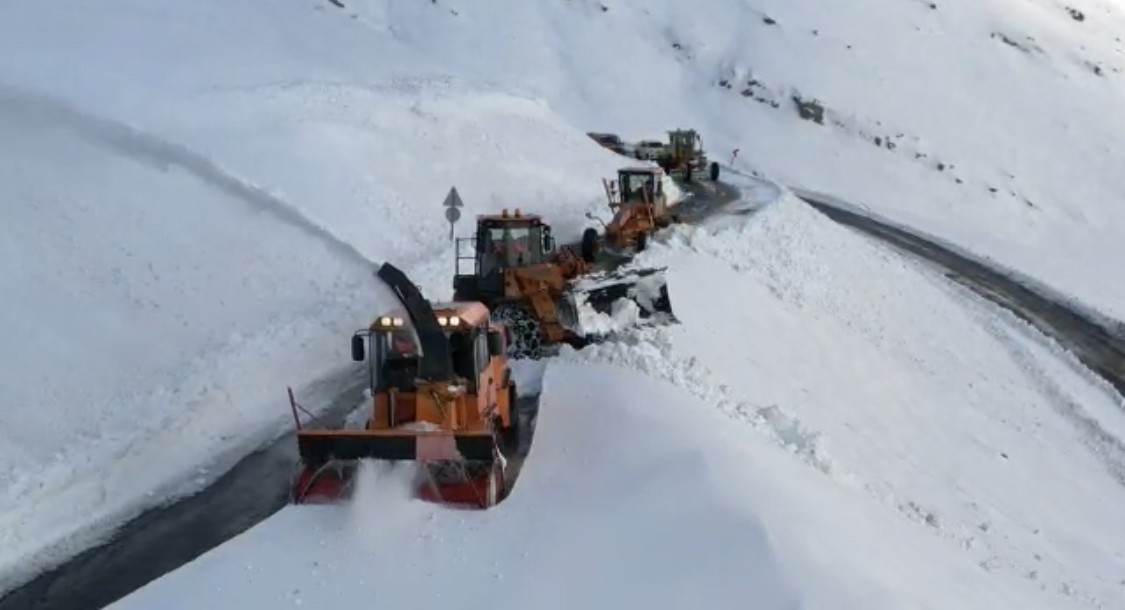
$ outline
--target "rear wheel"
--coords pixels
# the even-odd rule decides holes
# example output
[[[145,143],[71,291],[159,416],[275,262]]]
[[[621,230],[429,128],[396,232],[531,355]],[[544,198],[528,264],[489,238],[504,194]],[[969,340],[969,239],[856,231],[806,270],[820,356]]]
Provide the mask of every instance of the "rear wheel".
[[[718,162],[711,162],[710,167],[710,180],[713,182],[717,182],[720,174],[720,168]]]
[[[648,233],[639,233],[636,239],[635,250],[638,252],[644,251],[647,246]]]

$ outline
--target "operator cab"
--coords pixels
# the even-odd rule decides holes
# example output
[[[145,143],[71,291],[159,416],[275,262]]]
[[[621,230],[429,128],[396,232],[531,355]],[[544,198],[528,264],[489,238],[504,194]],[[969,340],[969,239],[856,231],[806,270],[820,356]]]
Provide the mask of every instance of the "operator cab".
[[[663,195],[663,183],[660,169],[654,168],[626,168],[618,171],[618,186],[621,203],[635,203],[654,202]]]
[[[471,275],[463,274],[461,268],[461,240],[458,240],[458,266],[454,282],[455,292],[459,298],[467,300],[485,300],[504,295],[504,272],[508,269],[544,263],[555,250],[555,242],[549,226],[543,224],[541,217],[537,215],[523,215],[518,208],[511,215],[506,208],[501,214],[478,216],[476,234],[474,240],[473,271]]]
[[[352,356],[354,361],[364,361],[370,350],[369,368],[372,392],[379,392],[394,388],[403,391],[413,391],[424,355],[418,335],[409,318],[397,312],[376,319],[369,329],[357,332],[352,339]],[[469,392],[476,392],[479,375],[490,363],[492,356],[502,354],[506,346],[506,341],[500,330],[489,328],[489,312],[480,302],[460,303],[433,303],[434,312],[449,344],[454,374],[467,380]]]

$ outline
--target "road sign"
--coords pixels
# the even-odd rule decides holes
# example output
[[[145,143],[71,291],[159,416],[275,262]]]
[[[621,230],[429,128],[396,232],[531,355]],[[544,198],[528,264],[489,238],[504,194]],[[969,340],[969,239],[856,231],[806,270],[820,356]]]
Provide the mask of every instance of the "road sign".
[[[455,187],[452,187],[447,196],[443,202],[443,207],[454,209],[453,208],[463,207],[463,203]]]
[[[445,217],[449,223],[450,239],[452,242],[455,238],[454,231],[454,225],[460,219],[461,215],[459,208],[464,206],[459,194],[454,186],[452,187],[442,204],[445,209]]]

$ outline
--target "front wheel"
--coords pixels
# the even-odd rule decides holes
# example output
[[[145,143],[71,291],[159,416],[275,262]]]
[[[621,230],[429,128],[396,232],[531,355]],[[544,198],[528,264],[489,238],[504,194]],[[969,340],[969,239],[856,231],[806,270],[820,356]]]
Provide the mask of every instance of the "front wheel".
[[[720,168],[718,162],[711,162],[709,170],[710,170],[710,180],[713,182],[717,182],[720,174]]]

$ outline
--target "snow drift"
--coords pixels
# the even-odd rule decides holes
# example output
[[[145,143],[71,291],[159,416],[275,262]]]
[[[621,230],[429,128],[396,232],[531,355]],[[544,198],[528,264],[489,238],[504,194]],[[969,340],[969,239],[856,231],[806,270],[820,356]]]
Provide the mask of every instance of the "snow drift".
[[[687,600],[712,607],[965,608],[1094,608],[1121,605],[1124,533],[1116,509],[1125,499],[1121,436],[1125,423],[1120,397],[1040,334],[923,268],[832,224],[787,193],[750,218],[715,220],[713,227],[669,229],[636,264],[666,264],[681,325],[626,331],[614,342],[572,351],[547,362],[535,443],[511,497],[488,512],[453,511],[409,500],[391,472],[376,480],[379,498],[341,507],[290,507],[195,562],[144,587],[113,607],[123,610],[204,598],[218,606],[345,605],[361,599],[422,608],[444,605],[454,592],[463,603],[523,607],[530,601],[550,607],[682,606]]]
[[[1122,258],[1123,141],[1120,6],[1084,0],[1067,9],[1050,2],[859,3],[711,0],[658,6],[633,0],[525,3],[473,0],[278,3],[242,0],[217,5],[133,0],[40,3],[10,0],[0,10],[0,174],[4,182],[0,315],[13,339],[0,371],[7,427],[0,437],[0,590],[79,549],[139,509],[197,487],[284,425],[283,383],[307,384],[348,364],[343,338],[386,301],[371,284],[368,260],[394,259],[434,298],[448,296],[452,254],[438,203],[454,185],[466,200],[462,230],[474,213],[507,205],[545,214],[564,238],[578,233],[584,210],[603,205],[600,183],[621,161],[584,138],[587,128],[649,138],[672,126],[698,127],[718,160],[739,149],[737,165],[864,204],[1035,276],[1114,316],[1125,317],[1125,290],[1104,278],[1107,262]],[[990,573],[989,584],[1043,589],[1042,605],[1120,600],[1121,531],[1109,511],[1120,505],[1119,404],[1057,347],[887,253],[828,229],[792,202],[721,238],[677,232],[667,255],[680,269],[672,298],[688,317],[682,329],[638,336],[636,353],[584,353],[642,367],[661,350],[685,359],[668,374],[736,413],[745,402],[752,419],[819,469],[919,521]],[[742,299],[715,305],[701,299],[717,286],[746,289]],[[774,565],[769,553],[751,539],[757,567]],[[705,367],[718,383],[693,382]]]
[[[1051,341],[1020,320],[945,280],[941,275],[835,225],[788,194],[752,218],[703,228],[676,227],[636,262],[640,265],[666,264],[681,327],[644,329],[623,342],[568,352],[567,359],[611,363],[675,382],[800,457],[809,467],[895,511],[997,577],[1022,579],[1045,592],[1045,608],[1063,603],[1059,594],[1100,608],[1124,601],[1125,535],[1118,509],[1125,501],[1125,402],[1112,388]]]
[[[360,482],[367,487],[353,506],[291,507],[189,565],[154,582],[110,607],[117,610],[158,606],[172,610],[200,604],[250,610],[288,605],[331,607],[354,605],[358,600],[395,607],[444,608],[452,597],[472,607],[615,608],[624,606],[676,608],[697,604],[712,608],[786,609],[795,607],[874,608],[933,607],[956,608],[1036,607],[1033,591],[1016,580],[991,577],[948,546],[888,512],[871,508],[861,494],[841,488],[728,421],[717,411],[682,388],[635,373],[579,364],[552,364],[545,379],[540,430],[532,455],[511,497],[488,512],[451,511],[410,500],[395,473],[374,473]]]
[[[340,74],[339,57],[363,51],[389,56],[386,44],[346,35],[346,23],[303,24],[311,9],[243,4],[211,9],[172,3],[133,6],[126,2],[89,12],[77,4],[44,7],[12,2],[0,14],[0,178],[5,183],[0,228],[0,314],[11,340],[0,371],[5,420],[0,446],[0,592],[96,542],[145,508],[200,488],[289,423],[283,387],[293,383],[311,405],[326,404],[351,380],[346,337],[391,300],[372,276],[374,263],[391,259],[437,299],[450,296],[453,252],[440,204],[452,185],[465,202],[459,233],[467,232],[475,214],[512,206],[545,214],[562,239],[579,235],[584,210],[603,206],[599,177],[610,175],[618,162],[538,99],[516,88],[426,72],[426,64],[400,49],[394,66],[375,65]],[[256,27],[264,13],[292,26],[281,41],[272,27]],[[182,70],[167,70],[167,55],[193,58]]]

